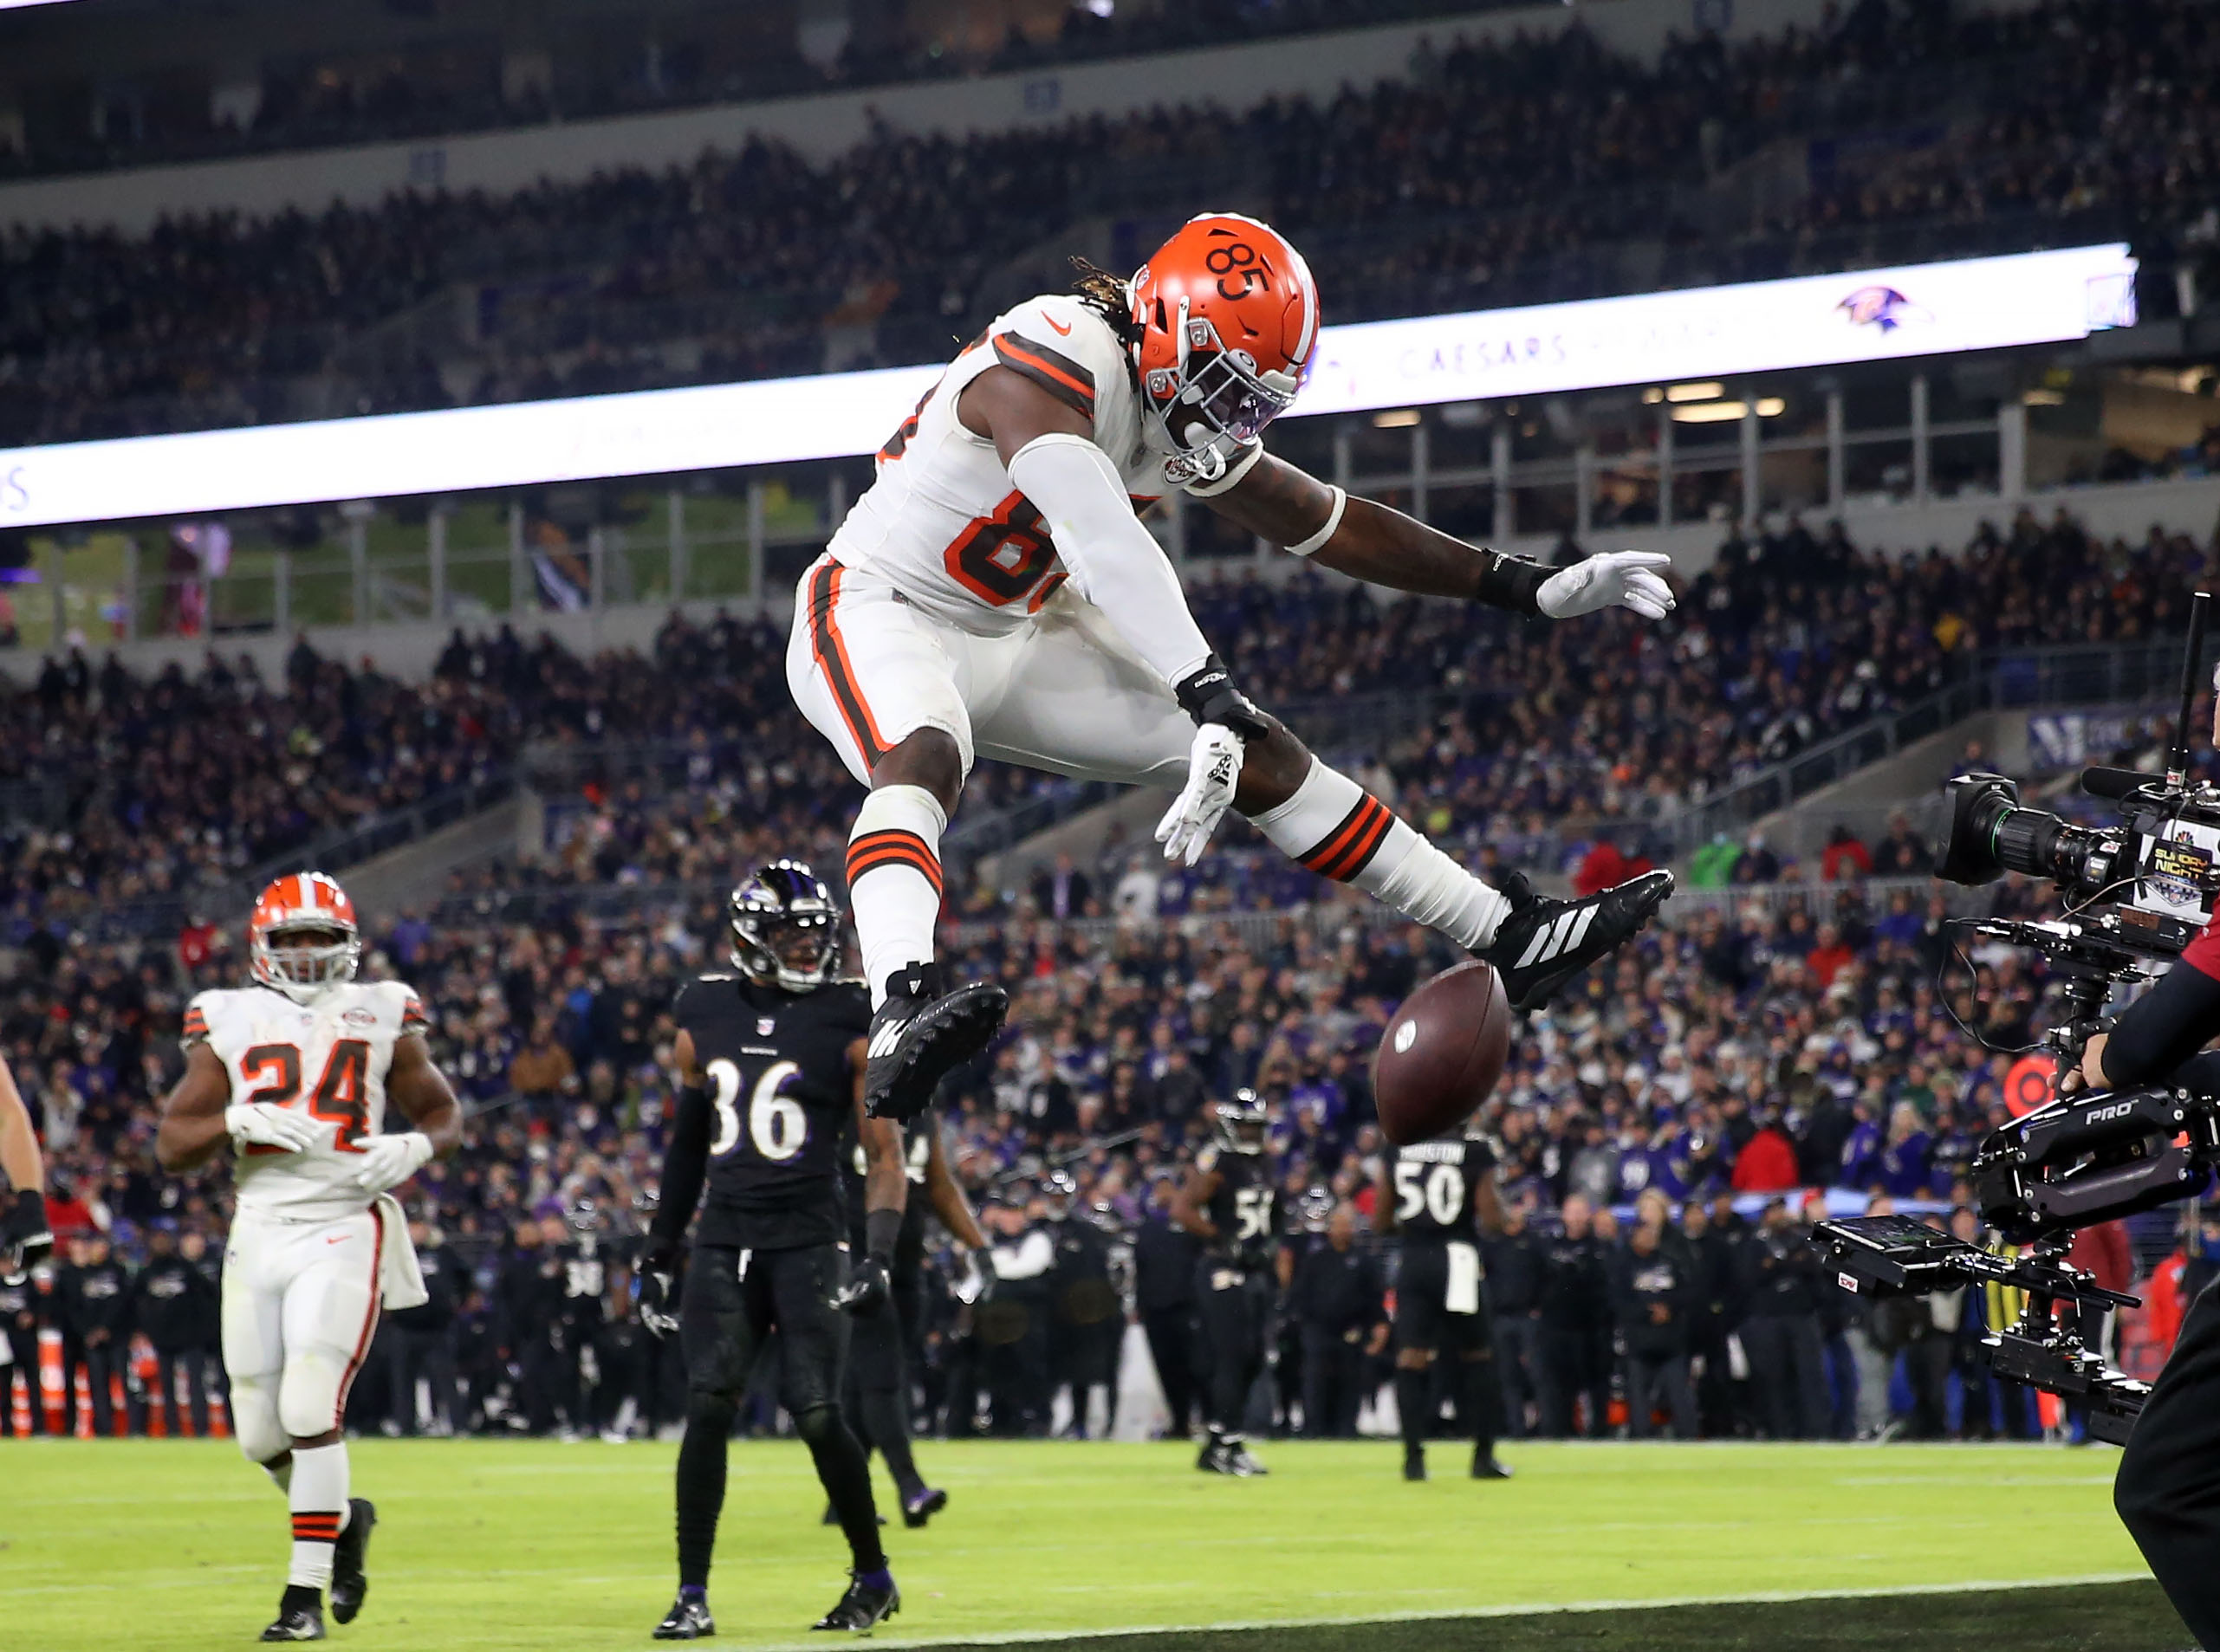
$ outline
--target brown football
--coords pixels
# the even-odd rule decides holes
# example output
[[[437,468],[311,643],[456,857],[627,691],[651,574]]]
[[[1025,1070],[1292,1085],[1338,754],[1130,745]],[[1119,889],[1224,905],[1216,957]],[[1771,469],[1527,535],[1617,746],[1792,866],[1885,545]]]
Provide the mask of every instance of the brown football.
[[[1390,1141],[1399,1145],[1431,1139],[1457,1129],[1490,1094],[1501,1075],[1509,1051],[1512,1013],[1500,978],[1490,965],[1475,959],[1459,965],[1425,982],[1405,1001],[1386,1027],[1372,1066],[1373,1085],[1380,1125]]]

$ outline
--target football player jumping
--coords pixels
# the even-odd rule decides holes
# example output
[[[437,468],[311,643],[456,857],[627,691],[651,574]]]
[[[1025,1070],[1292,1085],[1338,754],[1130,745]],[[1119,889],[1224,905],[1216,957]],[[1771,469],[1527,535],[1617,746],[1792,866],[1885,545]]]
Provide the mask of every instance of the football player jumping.
[[[186,1070],[164,1105],[155,1149],[162,1169],[175,1174],[199,1166],[228,1143],[235,1150],[236,1208],[222,1270],[222,1345],[239,1448],[287,1493],[292,1513],[291,1562],[277,1616],[260,1636],[264,1642],[322,1640],[324,1586],[338,1623],[354,1619],[366,1596],[365,1550],[376,1515],[369,1500],[350,1497],[348,1457],[341,1432],[348,1390],[369,1349],[381,1305],[411,1307],[427,1299],[399,1207],[386,1193],[460,1143],[461,1115],[450,1085],[431,1060],[418,994],[400,982],[355,982],[360,948],[353,904],[333,878],[309,872],[277,878],[260,896],[249,923],[253,986],[198,994],[183,1017]],[[404,1133],[383,1133],[388,1099],[410,1124]]]
[[[1536,1007],[1575,972],[1636,934],[1671,891],[1671,874],[1654,871],[1576,903],[1542,898],[1514,873],[1498,890],[1473,877],[1243,696],[1192,620],[1177,576],[1134,509],[1178,488],[1259,537],[1356,580],[1560,619],[1620,605],[1657,619],[1673,606],[1660,554],[1613,552],[1559,572],[1463,543],[1380,504],[1351,497],[1263,451],[1263,430],[1294,402],[1317,349],[1320,300],[1302,258],[1269,225],[1217,213],[1192,219],[1127,282],[1090,269],[1072,295],[1042,296],[1008,311],[958,357],[878,455],[876,478],[800,583],[787,671],[798,705],[871,792],[854,826],[846,869],[873,1007],[866,1096],[874,1115],[906,1118],[925,1106],[939,1078],[990,1040],[1008,1007],[999,987],[947,983],[934,960],[941,835],[977,755],[1085,778],[1157,786],[1178,794],[1156,831],[1168,858],[1193,865],[1229,807],[1306,867],[1365,891],[1496,965],[1516,1008]]]

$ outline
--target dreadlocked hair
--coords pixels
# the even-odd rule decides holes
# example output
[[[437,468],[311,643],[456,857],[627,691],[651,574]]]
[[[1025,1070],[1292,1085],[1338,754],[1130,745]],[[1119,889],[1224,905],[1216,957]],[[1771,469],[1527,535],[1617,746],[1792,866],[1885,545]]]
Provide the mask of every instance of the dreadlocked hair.
[[[1084,256],[1074,256],[1069,262],[1079,275],[1071,290],[1086,304],[1097,310],[1112,327],[1121,344],[1130,347],[1138,341],[1143,330],[1133,316],[1131,291],[1126,280],[1098,267]]]

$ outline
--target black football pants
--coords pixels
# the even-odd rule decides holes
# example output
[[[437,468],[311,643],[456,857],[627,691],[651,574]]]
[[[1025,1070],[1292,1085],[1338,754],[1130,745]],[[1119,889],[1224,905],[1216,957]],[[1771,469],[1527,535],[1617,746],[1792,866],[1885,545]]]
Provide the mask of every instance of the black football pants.
[[[2204,1648],[2220,1649],[2220,1298],[2210,1286],[2199,1294],[2184,1321],[2180,1338],[2134,1428],[2119,1461],[2115,1485],[2115,1506],[2175,1609]]]

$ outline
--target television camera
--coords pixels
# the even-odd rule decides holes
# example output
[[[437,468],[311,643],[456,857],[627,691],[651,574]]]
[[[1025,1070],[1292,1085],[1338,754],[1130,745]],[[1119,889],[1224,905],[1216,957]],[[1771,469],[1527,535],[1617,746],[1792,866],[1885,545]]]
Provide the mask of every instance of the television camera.
[[[2174,1085],[2064,1095],[1990,1134],[1969,1171],[1980,1217],[2014,1248],[1991,1253],[1900,1215],[1824,1221],[1813,1233],[1843,1288],[1873,1297],[1916,1295],[1994,1282],[2025,1292],[2018,1320],[1984,1338],[1980,1352],[1998,1375],[2088,1406],[2092,1435],[2122,1442],[2150,1390],[2084,1348],[2073,1314],[2059,1315],[2061,1305],[2136,1305],[2138,1299],[2105,1289],[2065,1259],[2074,1231],[2199,1194],[2220,1163],[2220,1098]],[[2206,926],[2220,889],[2220,790],[2191,776],[2188,729],[2212,599],[2202,591],[2193,598],[2178,715],[2162,774],[2102,767],[2083,771],[2082,791],[2119,806],[2118,824],[2085,827],[2021,804],[2015,783],[1997,774],[1968,774],[1949,782],[1949,820],[1936,860],[1938,878],[1964,885],[1988,884],[2009,871],[2057,883],[2064,897],[2061,916],[2039,920],[1952,919],[1954,941],[2002,943],[2038,954],[2057,988],[2053,1020],[2042,1038],[2061,1075],[2074,1072],[2113,994],[2161,972]]]

